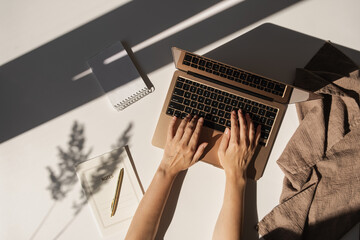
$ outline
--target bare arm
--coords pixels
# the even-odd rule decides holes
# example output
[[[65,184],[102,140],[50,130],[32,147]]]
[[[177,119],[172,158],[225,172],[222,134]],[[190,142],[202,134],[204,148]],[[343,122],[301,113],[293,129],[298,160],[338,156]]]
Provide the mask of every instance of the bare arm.
[[[198,139],[203,122],[201,117],[198,122],[197,118],[189,119],[192,117],[188,116],[182,120],[175,134],[175,127],[176,117],[173,118],[168,129],[167,140],[164,151],[164,155],[159,167],[149,187],[143,197],[133,218],[125,239],[130,240],[139,239],[143,240],[155,238],[158,228],[161,216],[174,180],[179,172],[188,168],[196,162],[197,162],[208,143],[203,143],[198,146]]]
[[[227,127],[224,133],[219,147],[218,154],[220,162],[225,171],[226,179],[225,191],[223,204],[213,234],[213,239],[239,240],[242,234],[243,219],[244,199],[246,183],[246,171],[260,137],[260,127],[259,125],[255,134],[254,126],[248,114],[246,116],[245,120],[240,110],[238,113],[232,112],[231,119],[231,132]]]

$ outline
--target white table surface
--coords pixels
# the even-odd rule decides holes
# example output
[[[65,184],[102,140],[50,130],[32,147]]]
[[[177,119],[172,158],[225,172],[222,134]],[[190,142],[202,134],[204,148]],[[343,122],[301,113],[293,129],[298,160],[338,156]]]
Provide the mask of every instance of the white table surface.
[[[91,150],[89,158],[109,151],[119,144],[125,143],[118,140],[127,129],[128,143],[143,185],[147,189],[162,155],[162,150],[151,146],[151,140],[168,86],[174,70],[173,64],[167,64],[147,74],[156,88],[155,92],[122,112],[116,112],[110,105],[106,96],[97,98],[10,139],[0,144],[0,214],[0,239],[101,239],[88,207],[82,208],[79,214],[75,215],[72,206],[73,202],[79,200],[80,185],[78,181],[70,188],[66,197],[60,201],[53,200],[48,189],[50,182],[47,167],[57,170],[59,161],[59,148],[67,151],[70,132],[75,121],[84,127],[84,154]],[[36,0],[32,1],[16,0],[10,1],[0,0],[0,66],[116,8],[130,3],[122,0],[99,1],[95,0],[79,1],[54,1]],[[358,25],[360,21],[360,0],[313,0],[300,2],[257,20],[196,50],[198,54],[203,54],[252,29],[266,22],[272,23],[322,39],[326,39],[349,48],[360,50],[360,29]],[[210,239],[222,202],[225,181],[223,171],[204,163],[200,162],[189,169],[183,182],[171,222],[163,239]],[[298,125],[295,106],[290,104],[263,176],[256,184],[256,190],[248,198],[257,209],[251,209],[248,228],[263,217],[278,204],[282,186],[283,174],[275,162]],[[224,1],[212,7],[211,11],[220,11],[224,8],[243,2]],[[356,239],[357,229],[346,239]],[[262,0],[257,8],[262,11]],[[0,114],[11,114],[11,112],[4,112]],[[250,237],[252,230],[247,230]],[[190,21],[198,21],[195,17]],[[162,6],[166,12],[166,6]]]

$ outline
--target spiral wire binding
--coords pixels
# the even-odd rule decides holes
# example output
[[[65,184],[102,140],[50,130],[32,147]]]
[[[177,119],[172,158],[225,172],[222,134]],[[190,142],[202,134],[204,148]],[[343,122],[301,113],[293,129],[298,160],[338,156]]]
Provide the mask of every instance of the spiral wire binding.
[[[141,99],[150,93],[153,92],[154,88],[150,88],[144,87],[144,88],[138,91],[120,102],[114,105],[114,106],[118,111],[122,111],[123,110],[127,107],[139,100]]]

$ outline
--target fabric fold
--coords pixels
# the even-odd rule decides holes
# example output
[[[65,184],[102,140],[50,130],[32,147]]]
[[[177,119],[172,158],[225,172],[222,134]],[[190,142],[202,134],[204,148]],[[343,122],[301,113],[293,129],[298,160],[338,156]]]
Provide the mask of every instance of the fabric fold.
[[[360,113],[359,106],[360,86],[359,67],[350,59],[329,43],[325,43],[315,56],[311,59],[304,69],[297,69],[296,86],[321,95],[322,99],[315,100],[296,104],[300,124],[296,131],[285,148],[277,163],[285,175],[282,193],[280,197],[280,204],[261,220],[258,225],[260,234],[266,239],[338,239],[360,220],[360,126]]]

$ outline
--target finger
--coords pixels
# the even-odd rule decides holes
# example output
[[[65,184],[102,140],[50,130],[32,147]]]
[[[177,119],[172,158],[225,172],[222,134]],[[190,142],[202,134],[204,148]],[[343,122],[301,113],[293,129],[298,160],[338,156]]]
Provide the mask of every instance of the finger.
[[[192,134],[191,138],[189,142],[189,145],[192,146],[197,146],[199,137],[200,135],[201,130],[203,125],[204,119],[201,117],[197,122],[196,127],[193,133]]]
[[[191,162],[191,166],[192,165],[198,161],[203,153],[204,153],[204,151],[208,144],[209,143],[205,142],[201,144],[200,144],[195,153]]]
[[[170,140],[174,137],[174,129],[177,118],[178,117],[174,116],[173,117],[170,122],[167,133],[167,139]]]
[[[260,139],[261,133],[261,126],[260,123],[257,127],[257,128],[255,136],[255,143],[254,147],[256,147],[258,144]]]
[[[249,144],[252,146],[254,143],[255,132],[254,128],[254,124],[251,119],[249,114],[247,112],[246,116],[246,120],[247,124],[248,134]]]
[[[245,142],[247,139],[246,133],[247,133],[246,127],[246,123],[242,113],[241,109],[239,109],[238,114],[240,129],[240,141]]]
[[[230,133],[229,128],[226,128],[223,135],[222,134],[222,138],[218,149],[218,152],[225,153],[227,148],[228,148],[229,141],[230,137],[229,135]]]
[[[195,127],[197,123],[197,116],[195,116],[190,120],[192,121],[188,122],[185,128],[185,131],[181,139],[181,143],[182,142],[186,144],[188,144],[191,137],[194,131]]]
[[[231,116],[231,132],[230,141],[233,142],[238,143],[239,141],[239,129],[236,117],[236,112],[234,111],[232,111]]]
[[[189,113],[181,122],[176,132],[174,139],[179,140],[181,139],[184,133],[184,130],[187,124],[190,119],[191,115]]]

